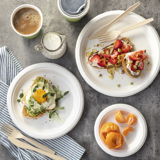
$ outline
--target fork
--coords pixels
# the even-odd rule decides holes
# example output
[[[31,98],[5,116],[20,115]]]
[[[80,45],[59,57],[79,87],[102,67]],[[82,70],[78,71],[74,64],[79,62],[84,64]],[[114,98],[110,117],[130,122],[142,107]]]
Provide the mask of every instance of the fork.
[[[108,41],[111,41],[115,39],[122,33],[136,28],[140,27],[149,23],[153,21],[155,19],[151,18],[146,20],[145,20],[137,23],[128,27],[125,28],[121,30],[115,30],[108,32],[105,34],[99,37],[98,38],[100,42],[100,43],[104,43]]]
[[[37,147],[45,151],[55,154],[55,151],[54,151],[38,142],[34,140],[24,136],[20,131],[13,127],[5,123],[4,123],[1,128],[0,130],[2,131],[7,135],[14,138],[21,138],[27,141]]]

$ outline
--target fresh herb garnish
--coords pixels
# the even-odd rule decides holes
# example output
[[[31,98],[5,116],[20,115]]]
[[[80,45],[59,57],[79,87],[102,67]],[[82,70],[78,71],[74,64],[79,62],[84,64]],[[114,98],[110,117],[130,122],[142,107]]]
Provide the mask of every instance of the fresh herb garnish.
[[[31,107],[35,106],[34,105],[34,101],[31,101],[30,104]]]
[[[49,104],[49,102],[51,99],[51,97],[49,97],[47,101]]]
[[[42,88],[44,91],[45,87],[44,84]]]
[[[55,114],[56,110],[61,110],[65,108],[63,107],[57,107],[53,109],[49,114],[49,118],[53,118],[51,117]]]
[[[43,98],[48,97],[46,96],[50,93],[47,93],[42,96]]]
[[[22,93],[20,93],[19,97],[21,98],[17,99],[17,102],[20,102],[24,95],[23,93],[23,89],[22,88]]]
[[[20,93],[19,97],[22,98],[23,98],[24,94],[22,93]]]
[[[40,108],[41,111],[45,109],[44,108],[42,105]]]
[[[56,102],[57,102],[69,93],[69,91],[67,91],[62,95],[61,93],[60,95],[57,99],[56,97]]]
[[[59,90],[59,86],[57,84],[57,89],[53,84],[52,87],[57,94],[59,95],[57,99],[56,97],[56,102],[57,102],[61,99],[66,95],[70,92],[68,91],[67,90],[64,94],[60,94],[63,92]]]
[[[68,94],[69,92],[70,91],[66,91],[64,94],[64,96]]]
[[[35,109],[34,114],[38,114],[39,112],[40,111],[36,110]]]
[[[28,109],[30,112],[31,108],[31,107],[29,107]]]
[[[36,88],[35,89],[34,87],[33,92],[36,92]]]
[[[57,89],[53,84],[52,86],[53,89],[56,93]]]
[[[55,93],[51,93],[50,91],[49,95],[53,97],[54,97]]]
[[[36,85],[35,88],[38,88],[38,85]]]

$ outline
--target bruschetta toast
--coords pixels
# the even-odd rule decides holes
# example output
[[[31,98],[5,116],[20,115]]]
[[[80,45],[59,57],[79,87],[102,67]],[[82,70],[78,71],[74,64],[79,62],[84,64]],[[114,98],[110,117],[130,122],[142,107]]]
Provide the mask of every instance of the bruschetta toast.
[[[148,59],[148,57],[146,53],[146,50],[141,50],[139,51],[128,53],[124,55],[122,55],[122,66],[126,74],[131,78],[136,78],[140,77],[141,73],[141,72],[144,68],[144,61]]]
[[[105,47],[101,50],[96,52],[93,52],[89,55],[88,60],[89,64],[93,67],[100,69],[109,69],[114,67],[118,68],[122,66],[122,64],[121,55],[125,54],[134,50],[133,48],[134,48],[132,43],[130,39],[125,37],[121,39],[118,39],[113,43]]]

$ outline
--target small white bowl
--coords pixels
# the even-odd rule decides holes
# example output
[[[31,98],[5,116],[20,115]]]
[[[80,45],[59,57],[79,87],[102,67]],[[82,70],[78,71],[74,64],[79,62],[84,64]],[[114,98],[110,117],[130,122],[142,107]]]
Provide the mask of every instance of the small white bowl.
[[[135,108],[129,105],[125,104],[114,104],[104,109],[99,115],[96,120],[94,128],[94,132],[95,138],[98,144],[103,151],[113,156],[118,157],[126,157],[131,155],[137,152],[143,145],[146,139],[147,135],[147,125],[145,120],[142,114]],[[133,126],[132,126],[134,129],[134,131],[130,133],[125,137],[124,136],[125,141],[124,145],[121,148],[117,149],[109,149],[102,139],[100,135],[100,130],[104,123],[111,122],[115,123],[119,126],[121,134],[122,134],[123,129],[128,126],[130,126],[125,123],[118,123],[115,119],[115,115],[117,111],[121,110],[119,111],[121,111],[125,118],[126,118],[127,115],[131,113],[137,116],[137,123]]]
[[[83,12],[79,14],[75,15],[66,14],[63,10],[61,6],[61,0],[57,0],[57,2],[58,8],[61,13],[68,21],[73,22],[77,22],[78,21],[85,16],[88,12],[90,8],[90,0],[87,0],[87,5]]]
[[[12,13],[10,21],[11,23],[11,25],[14,31],[19,35],[29,39],[35,38],[39,34],[42,27],[43,21],[43,16],[41,10],[35,6],[30,4],[23,4],[25,5],[21,5],[16,8]],[[31,8],[37,10],[41,17],[41,25],[37,31],[35,33],[27,35],[24,35],[18,32],[14,27],[13,23],[13,19],[16,13],[21,9],[24,8]]]

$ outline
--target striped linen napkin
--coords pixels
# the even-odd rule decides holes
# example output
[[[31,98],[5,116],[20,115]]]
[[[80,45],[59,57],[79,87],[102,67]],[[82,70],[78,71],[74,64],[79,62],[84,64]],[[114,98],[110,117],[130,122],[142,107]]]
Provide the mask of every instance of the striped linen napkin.
[[[14,78],[19,72],[23,70],[23,69],[19,63],[8,48],[6,46],[1,48],[0,49],[0,129],[3,123],[7,123],[17,128],[12,121],[9,115],[7,105],[7,92],[10,84]],[[35,139],[39,142],[54,150],[56,154],[61,156],[69,160],[79,160],[82,156],[85,151],[85,149],[78,144],[71,138],[66,135],[56,139],[47,140],[43,140]],[[17,147],[10,142],[5,134],[1,131],[0,132],[0,143],[5,146],[14,157],[18,160],[51,160],[51,159],[47,157],[36,152],[25,149],[20,149],[22,148]]]

